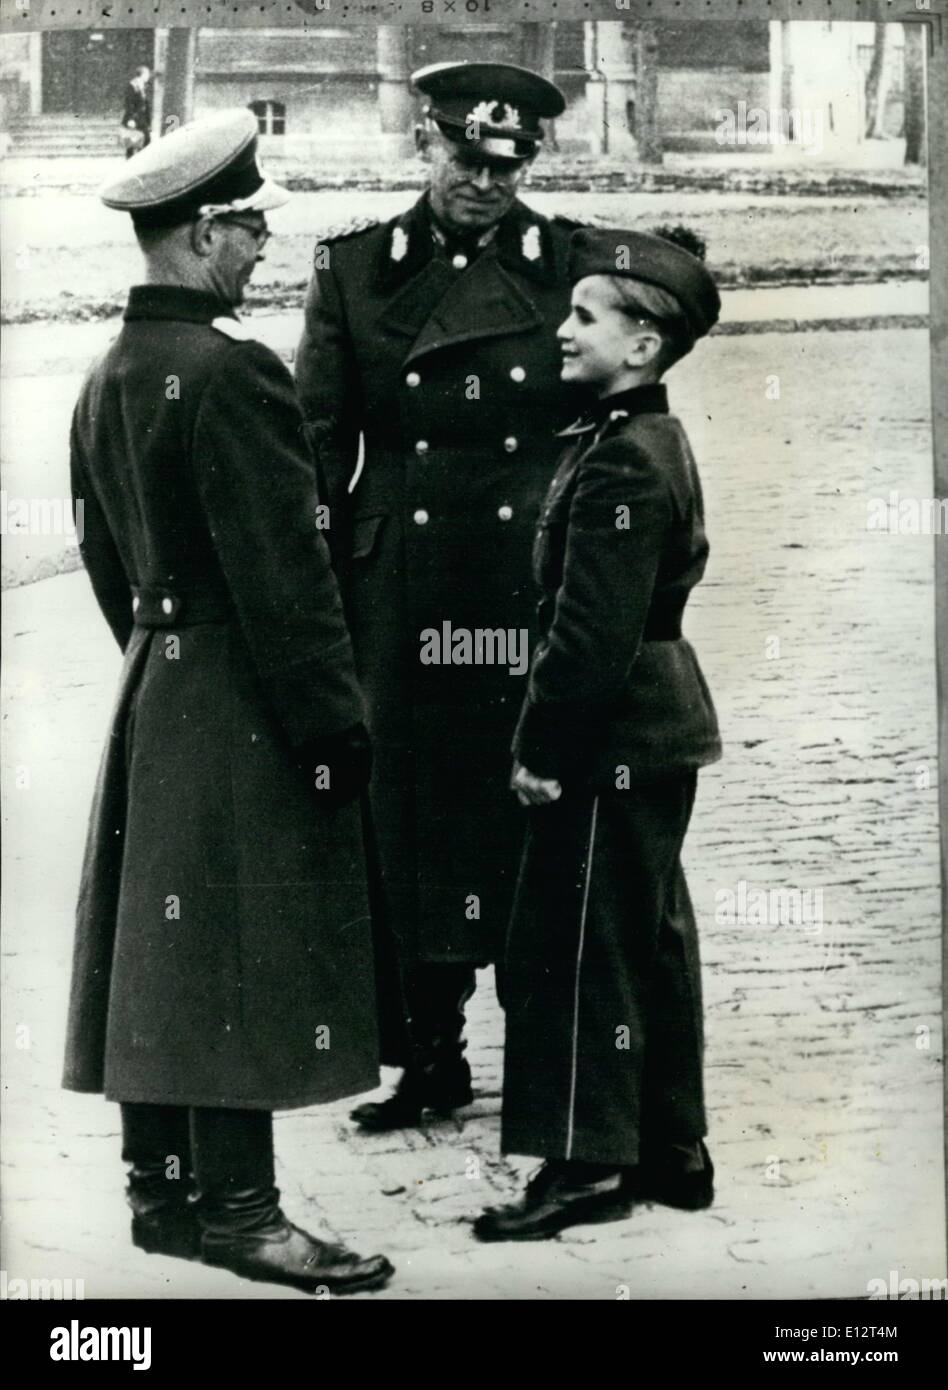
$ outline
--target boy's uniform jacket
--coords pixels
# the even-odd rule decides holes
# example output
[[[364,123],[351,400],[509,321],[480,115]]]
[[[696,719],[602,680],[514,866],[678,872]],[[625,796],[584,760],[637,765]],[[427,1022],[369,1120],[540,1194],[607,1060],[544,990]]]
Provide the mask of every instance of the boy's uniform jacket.
[[[528,691],[514,740],[514,755],[533,774],[615,788],[618,769],[628,769],[629,780],[646,779],[681,768],[695,768],[718,760],[722,749],[712,699],[690,643],[681,634],[682,616],[690,592],[703,576],[708,554],[700,482],[689,444],[677,419],[668,414],[666,387],[655,383],[609,398],[593,417],[564,432],[575,440],[561,461],[542,510],[534,544],[534,575],[543,595],[539,607],[540,639],[532,664]]]
[[[693,1142],[706,1132],[702,1076],[702,1005],[697,929],[679,856],[695,798],[696,768],[721,756],[715,709],[693,650],[680,631],[688,593],[703,575],[708,553],[697,470],[680,424],[668,414],[665,388],[657,383],[609,399],[576,428],[542,510],[534,552],[535,575],[541,587],[541,635],[514,744],[515,756],[534,774],[562,780],[561,799],[527,811],[528,832],[507,944],[505,980],[506,1028],[502,1145],[504,1152],[634,1167],[650,1143]]]

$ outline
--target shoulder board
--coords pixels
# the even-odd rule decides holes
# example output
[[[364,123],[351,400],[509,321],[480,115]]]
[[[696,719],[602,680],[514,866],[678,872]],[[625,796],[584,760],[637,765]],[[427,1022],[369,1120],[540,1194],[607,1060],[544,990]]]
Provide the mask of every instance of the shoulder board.
[[[550,220],[559,227],[571,233],[576,229],[587,228],[604,227],[608,225],[608,218],[604,218],[595,214],[581,219],[561,214],[554,214]]]
[[[210,327],[235,341],[246,341],[251,340],[253,336],[245,324],[228,316],[218,316],[211,321]]]
[[[329,228],[317,237],[317,245],[321,245],[331,241],[337,241],[348,238],[381,225],[378,219],[367,217],[353,218],[350,222]]]

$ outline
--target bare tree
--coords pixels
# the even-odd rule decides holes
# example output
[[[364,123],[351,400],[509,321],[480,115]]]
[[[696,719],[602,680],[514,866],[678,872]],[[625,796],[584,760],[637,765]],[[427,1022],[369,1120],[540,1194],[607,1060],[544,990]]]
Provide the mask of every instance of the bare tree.
[[[871,64],[866,81],[866,138],[886,139],[885,120],[887,99],[891,83],[892,27],[885,23],[875,23],[874,28],[874,46]]]
[[[925,165],[926,161],[925,66],[925,48],[927,28],[924,24],[905,24],[904,75],[904,111],[905,163]]]
[[[635,106],[632,114],[633,130],[638,146],[638,158],[644,164],[663,164],[663,144],[658,105],[658,90],[659,42],[657,26],[654,22],[639,22],[633,26],[636,73]]]

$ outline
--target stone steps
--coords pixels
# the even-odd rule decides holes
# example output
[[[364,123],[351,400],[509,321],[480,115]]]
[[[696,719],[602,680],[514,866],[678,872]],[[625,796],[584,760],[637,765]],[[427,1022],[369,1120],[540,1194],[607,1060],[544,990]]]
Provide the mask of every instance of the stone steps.
[[[32,118],[14,123],[11,127],[7,156],[22,158],[97,157],[114,155],[119,149],[118,132],[120,119],[57,115]]]

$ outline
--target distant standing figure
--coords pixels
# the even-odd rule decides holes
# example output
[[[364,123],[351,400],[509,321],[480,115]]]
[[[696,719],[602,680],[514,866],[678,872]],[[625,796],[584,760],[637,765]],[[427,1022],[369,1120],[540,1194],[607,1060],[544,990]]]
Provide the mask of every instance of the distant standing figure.
[[[150,136],[152,113],[152,94],[150,69],[145,65],[137,67],[135,74],[128,83],[125,90],[122,124],[126,159],[150,143]]]

